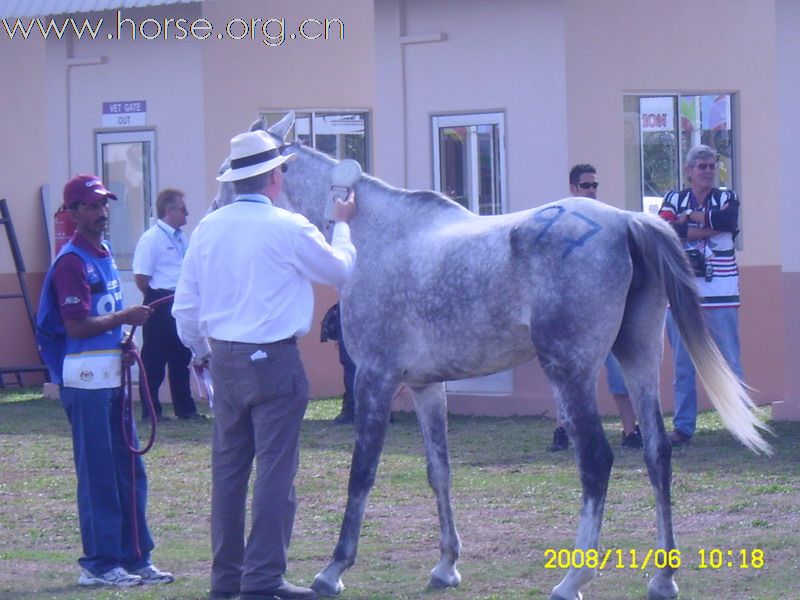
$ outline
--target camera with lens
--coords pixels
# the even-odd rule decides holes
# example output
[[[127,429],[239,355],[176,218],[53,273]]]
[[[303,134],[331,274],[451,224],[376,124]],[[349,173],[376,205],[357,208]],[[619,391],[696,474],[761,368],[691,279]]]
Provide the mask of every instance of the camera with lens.
[[[690,265],[696,277],[702,277],[707,281],[711,281],[713,277],[713,266],[710,262],[706,262],[704,253],[696,249],[686,250],[687,257]]]

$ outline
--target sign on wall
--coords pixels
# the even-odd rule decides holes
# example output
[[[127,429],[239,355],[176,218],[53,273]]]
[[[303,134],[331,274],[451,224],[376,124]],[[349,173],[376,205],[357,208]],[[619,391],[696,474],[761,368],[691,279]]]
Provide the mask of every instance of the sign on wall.
[[[102,126],[107,127],[120,127],[139,126],[146,125],[147,103],[143,100],[129,101],[103,102]]]
[[[674,128],[674,101],[672,97],[643,97],[640,101],[641,127],[641,132],[649,132],[672,131]]]

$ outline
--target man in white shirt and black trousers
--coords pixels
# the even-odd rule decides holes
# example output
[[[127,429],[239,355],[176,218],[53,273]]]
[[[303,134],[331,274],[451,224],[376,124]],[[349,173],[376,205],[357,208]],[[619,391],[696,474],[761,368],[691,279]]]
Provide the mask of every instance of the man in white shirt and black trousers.
[[[187,223],[188,211],[186,207],[184,193],[178,189],[166,188],[158,194],[156,205],[158,220],[139,239],[133,256],[133,268],[135,283],[144,296],[143,304],[149,304],[159,299],[174,294],[189,241],[182,229]],[[195,419],[203,420],[207,417],[198,413],[195,402],[191,395],[189,366],[192,358],[190,350],[183,345],[178,336],[174,319],[171,314],[172,302],[167,302],[156,307],[151,317],[142,328],[143,344],[141,355],[147,379],[147,387],[153,402],[157,420],[166,420],[159,398],[159,389],[165,378],[165,367],[168,367],[168,378],[174,413],[180,419],[188,420]],[[142,414],[143,419],[149,418],[148,410],[144,405],[144,390],[139,391],[143,401]]]
[[[238,135],[231,140],[230,168],[217,178],[234,184],[236,200],[204,217],[193,234],[176,291],[173,309],[181,338],[199,363],[210,356],[215,395],[212,453],[212,493],[211,526],[212,550],[211,599],[233,598],[240,594],[243,600],[282,598],[315,599],[313,590],[292,585],[284,579],[296,507],[294,480],[299,462],[299,432],[308,401],[308,384],[295,339],[310,331],[313,313],[312,281],[337,286],[349,280],[356,258],[348,224],[355,212],[354,198],[336,201],[331,245],[308,219],[272,205],[281,190],[284,170],[294,155],[283,155],[269,134],[259,130]],[[254,457],[257,475],[253,486],[252,525],[246,544],[244,530],[247,488]]]

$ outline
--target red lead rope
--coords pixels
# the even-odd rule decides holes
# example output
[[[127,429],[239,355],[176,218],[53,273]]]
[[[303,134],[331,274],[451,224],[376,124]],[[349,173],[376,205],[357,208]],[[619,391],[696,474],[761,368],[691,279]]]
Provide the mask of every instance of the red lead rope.
[[[139,449],[134,441],[134,435],[135,417],[133,408],[132,385],[132,363],[123,356],[123,361],[121,378],[122,396],[121,425],[123,437],[131,454],[131,520],[133,541],[137,558],[141,558],[142,554],[139,539],[139,530],[137,514],[136,487],[135,483],[136,475],[136,456],[141,456],[147,453],[153,446],[156,439],[157,419],[152,398],[150,394],[146,375],[141,357],[133,342],[133,337],[136,327],[134,326],[123,340],[122,345],[123,355],[133,356],[139,368],[140,378],[140,387],[145,405],[150,416],[151,427],[148,441],[144,449]],[[150,308],[155,308],[161,304],[171,301],[175,296],[170,295],[158,299],[149,304]]]
[[[139,385],[145,407],[150,417],[151,426],[147,444],[143,449],[139,449],[133,441],[133,426],[135,419],[133,408],[132,385],[132,365],[129,361],[123,360],[121,383],[123,393],[122,420],[122,427],[123,435],[129,450],[136,455],[144,455],[151,449],[155,441],[157,425],[157,418],[144,367],[139,351],[135,347],[133,342],[136,326],[133,326],[122,342],[123,353],[133,357],[139,368],[140,379]],[[158,306],[172,300],[175,295],[170,295],[158,299],[147,305],[154,309]]]

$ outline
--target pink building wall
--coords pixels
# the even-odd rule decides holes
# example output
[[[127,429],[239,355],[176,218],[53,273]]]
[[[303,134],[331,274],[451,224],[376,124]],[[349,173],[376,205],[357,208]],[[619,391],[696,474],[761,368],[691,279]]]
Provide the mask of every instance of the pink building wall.
[[[100,108],[102,101],[147,98],[149,124],[157,133],[158,187],[172,185],[187,190],[191,228],[199,221],[216,189],[214,176],[232,135],[247,128],[260,112],[287,109],[358,109],[372,114],[372,172],[395,186],[433,188],[431,116],[489,110],[505,114],[508,209],[526,209],[567,195],[566,173],[571,163],[589,161],[599,167],[603,200],[624,208],[626,189],[622,100],[624,94],[724,90],[737,94],[739,192],[743,201],[742,295],[741,328],[745,374],[763,402],[779,401],[774,412],[779,418],[800,418],[800,332],[797,297],[800,287],[797,227],[800,211],[792,190],[800,125],[793,117],[800,88],[796,66],[800,61],[800,7],[792,0],[743,0],[734,11],[726,0],[676,1],[667,10],[659,0],[569,0],[541,3],[463,1],[457,4],[411,0],[351,0],[326,4],[324,15],[315,1],[232,0],[127,11],[132,18],[202,17],[218,25],[234,19],[283,17],[289,25],[310,17],[337,17],[345,23],[345,40],[288,40],[278,47],[266,47],[260,40],[37,42],[0,40],[0,75],[13,82],[2,98],[4,139],[14,140],[0,148],[1,194],[10,200],[35,294],[49,259],[38,187],[49,184],[51,207],[60,203],[60,188],[72,172],[95,169],[93,135],[102,129]],[[552,394],[539,366],[533,363],[515,369],[513,392],[508,396],[450,395],[451,411],[487,414],[552,414]],[[341,393],[341,372],[333,345],[318,343],[318,321],[335,298],[334,289],[318,288],[315,328],[301,343],[315,398]],[[0,361],[36,358],[24,321],[12,308],[1,321]],[[13,286],[16,280],[9,258],[0,250],[0,294]],[[672,408],[668,345],[660,377],[665,410]],[[710,22],[717,31],[735,31],[720,53],[718,36],[706,34]],[[614,412],[602,378],[599,386],[601,410]],[[700,60],[706,68],[689,68]]]

